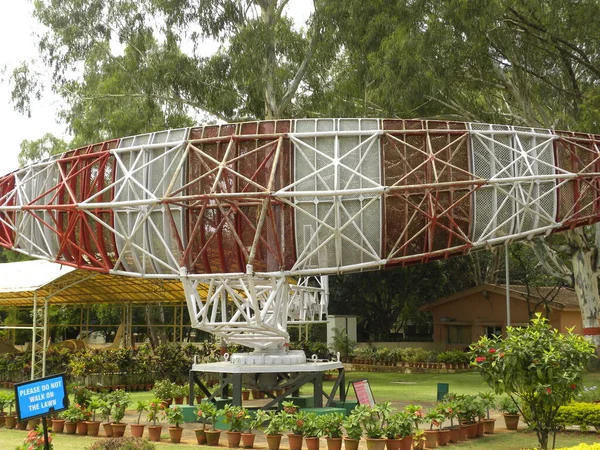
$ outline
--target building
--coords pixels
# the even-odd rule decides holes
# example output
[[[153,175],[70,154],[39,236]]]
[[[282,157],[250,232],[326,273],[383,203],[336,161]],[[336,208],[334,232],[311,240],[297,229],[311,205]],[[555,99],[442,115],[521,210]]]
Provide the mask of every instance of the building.
[[[506,287],[502,285],[483,284],[439,299],[420,308],[424,311],[431,311],[433,318],[433,341],[443,345],[445,349],[464,348],[484,335],[504,334],[507,321]],[[543,298],[554,298],[548,305],[550,311],[548,318],[552,326],[562,331],[572,327],[575,333],[581,333],[583,328],[578,301],[575,291],[569,288],[561,288],[555,296],[550,286],[540,288],[532,288],[529,296],[531,310],[544,313],[544,306],[539,304]],[[515,326],[526,326],[529,321],[527,287],[515,285],[510,287],[510,325]]]

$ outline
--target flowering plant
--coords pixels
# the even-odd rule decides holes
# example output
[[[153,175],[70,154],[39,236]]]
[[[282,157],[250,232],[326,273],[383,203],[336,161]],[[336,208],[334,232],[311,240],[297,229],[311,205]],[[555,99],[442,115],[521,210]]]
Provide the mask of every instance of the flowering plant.
[[[29,431],[22,445],[16,448],[16,450],[44,450],[46,441],[44,435],[42,427],[38,425],[38,427]],[[53,450],[52,436],[48,433],[48,448]]]
[[[161,399],[159,398],[155,398],[148,401],[146,408],[148,412],[147,418],[148,422],[152,422],[154,426],[163,419],[165,407]]]
[[[244,425],[244,418],[246,414],[245,410],[240,406],[234,406],[230,404],[226,404],[222,410],[220,414],[224,416],[225,423],[229,424],[229,431],[238,432],[243,431]]]
[[[212,418],[216,417],[217,413],[217,408],[212,402],[208,401],[204,401],[199,403],[196,407],[196,411],[197,421],[203,423],[203,429],[207,429],[206,428],[207,423],[211,423]]]
[[[570,402],[579,390],[586,365],[594,354],[594,346],[582,336],[573,334],[571,329],[566,333],[562,333],[552,327],[547,320],[538,313],[527,328],[506,327],[506,338],[495,336],[491,338],[484,336],[471,347],[470,357],[474,360],[473,364],[496,394],[507,394],[521,407],[523,416],[532,418],[530,425],[536,432],[541,449],[547,449],[550,433],[557,430],[556,413],[561,406]]]

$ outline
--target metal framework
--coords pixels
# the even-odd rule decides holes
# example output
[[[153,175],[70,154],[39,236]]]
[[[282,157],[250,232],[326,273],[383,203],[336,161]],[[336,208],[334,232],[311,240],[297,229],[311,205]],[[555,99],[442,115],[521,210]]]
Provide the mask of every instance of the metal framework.
[[[184,285],[188,307],[193,325],[258,349],[279,348],[287,339],[286,324],[324,320],[327,298],[326,284],[290,283],[290,277],[307,277],[375,269],[430,260],[599,221],[599,135],[497,125],[440,121],[369,119],[299,119],[218,125],[166,131],[113,140],[77,149],[29,166],[0,178],[0,245],[41,258],[88,270],[139,277],[180,279]],[[198,293],[197,283],[209,283],[209,296]]]

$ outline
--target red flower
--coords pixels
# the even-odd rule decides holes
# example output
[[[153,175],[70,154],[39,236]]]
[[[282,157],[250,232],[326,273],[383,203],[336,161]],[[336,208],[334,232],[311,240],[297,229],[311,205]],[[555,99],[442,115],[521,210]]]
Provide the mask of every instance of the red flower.
[[[552,389],[549,387],[547,387],[546,390],[547,394],[551,394],[552,393]]]
[[[571,384],[570,387],[572,389],[576,389],[577,385],[576,387],[576,384]]]
[[[496,353],[496,349],[492,348],[490,348],[489,351],[490,354]]]
[[[486,360],[486,357],[484,356],[480,356],[475,359],[475,361],[478,363],[480,363]]]
[[[505,353],[504,352],[500,352],[499,355],[499,357],[504,357]]]

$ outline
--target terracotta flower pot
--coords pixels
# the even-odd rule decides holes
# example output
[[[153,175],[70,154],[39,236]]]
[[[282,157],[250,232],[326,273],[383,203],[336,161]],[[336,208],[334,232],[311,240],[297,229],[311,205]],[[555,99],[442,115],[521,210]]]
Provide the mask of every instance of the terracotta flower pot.
[[[412,450],[413,446],[413,437],[411,436],[407,436],[401,439],[400,450]]]
[[[390,438],[386,439],[386,450],[399,450],[400,448],[401,443],[401,439],[388,439]]]
[[[15,428],[17,420],[16,421],[16,416],[12,415],[7,415],[9,416],[5,416],[5,426],[7,429],[11,429]]]
[[[483,437],[484,433],[484,423],[483,421],[479,421],[477,422],[476,433],[476,437]]]
[[[205,445],[206,441],[205,429],[195,429],[194,431],[196,436],[197,442],[200,445]]]
[[[112,428],[112,424],[110,423],[103,423],[102,425],[106,437],[112,437],[113,435]]]
[[[248,390],[243,390],[242,393],[242,400],[249,400],[250,395],[250,391]]]
[[[143,435],[144,430],[145,426],[144,424],[131,424],[130,427],[132,437],[140,437],[140,439]]]
[[[448,429],[441,429],[443,430],[438,430],[437,443],[438,446],[444,446],[448,445],[449,440],[450,436],[450,430]]]
[[[305,437],[306,446],[307,450],[318,450],[320,446],[320,439],[317,437]]]
[[[164,428],[160,425],[152,426],[148,425],[148,432],[149,440],[155,442],[159,442],[161,437],[162,428]]]
[[[77,429],[77,422],[71,422],[67,421],[66,420],[64,429],[66,434],[75,434],[75,433]]]
[[[345,450],[358,450],[359,445],[360,441],[355,439],[352,439],[345,437],[343,441],[344,441],[344,446]]]
[[[26,420],[22,421],[17,421],[15,428],[19,430],[26,430],[28,423],[28,421]]]
[[[182,405],[184,401],[184,397],[177,397],[175,398],[174,399],[174,403],[177,405]]]
[[[112,427],[113,437],[118,438],[118,437],[122,437],[124,436],[127,425],[126,423],[112,423]]]
[[[326,439],[327,445],[328,450],[341,450],[342,446],[342,438],[331,438],[331,437]]]
[[[303,435],[299,434],[290,433],[289,435],[288,433],[289,450],[300,450],[302,449],[303,439]]]
[[[366,438],[366,441],[368,450],[384,450],[385,448],[386,443],[386,439]]]
[[[90,436],[98,436],[99,433],[100,423],[99,421],[87,421],[87,435]]]
[[[268,435],[266,436],[268,448],[270,450],[279,450],[281,442],[282,435],[280,434],[276,434],[278,435]]]
[[[183,431],[183,427],[169,427],[168,429],[171,443],[180,443]]]
[[[228,448],[239,448],[239,446],[241,438],[241,432],[233,431],[227,431],[226,435],[227,433]]]
[[[517,430],[520,416],[519,414],[504,414],[504,418],[507,430]]]
[[[465,424],[461,424],[459,430],[460,439],[458,440],[463,441],[467,440],[467,438],[468,426]]]
[[[459,442],[460,438],[460,426],[454,426],[456,427],[452,427],[448,430],[450,431],[449,436],[449,442],[455,443]]]
[[[87,422],[85,421],[79,421],[78,423],[77,421],[76,432],[77,434],[82,435],[87,435]]]
[[[52,431],[55,433],[62,433],[64,429],[65,420],[63,419],[52,419]]]
[[[437,444],[437,440],[438,432],[437,430],[426,430],[425,433],[425,447],[429,449],[435,448]]]
[[[493,434],[494,432],[495,423],[496,419],[484,419],[483,421],[484,433],[487,434]]]
[[[472,439],[476,438],[477,434],[477,423],[468,423],[467,426],[467,437],[468,439]]]
[[[253,448],[254,443],[256,435],[255,433],[241,433],[241,444],[242,448],[249,449]]]
[[[205,431],[206,439],[206,445],[211,446],[218,446],[221,432],[220,430],[216,430],[212,429],[213,430],[207,430]]]
[[[34,419],[29,419],[27,422],[27,430],[31,430],[36,429],[40,422],[40,419],[38,418]]]

